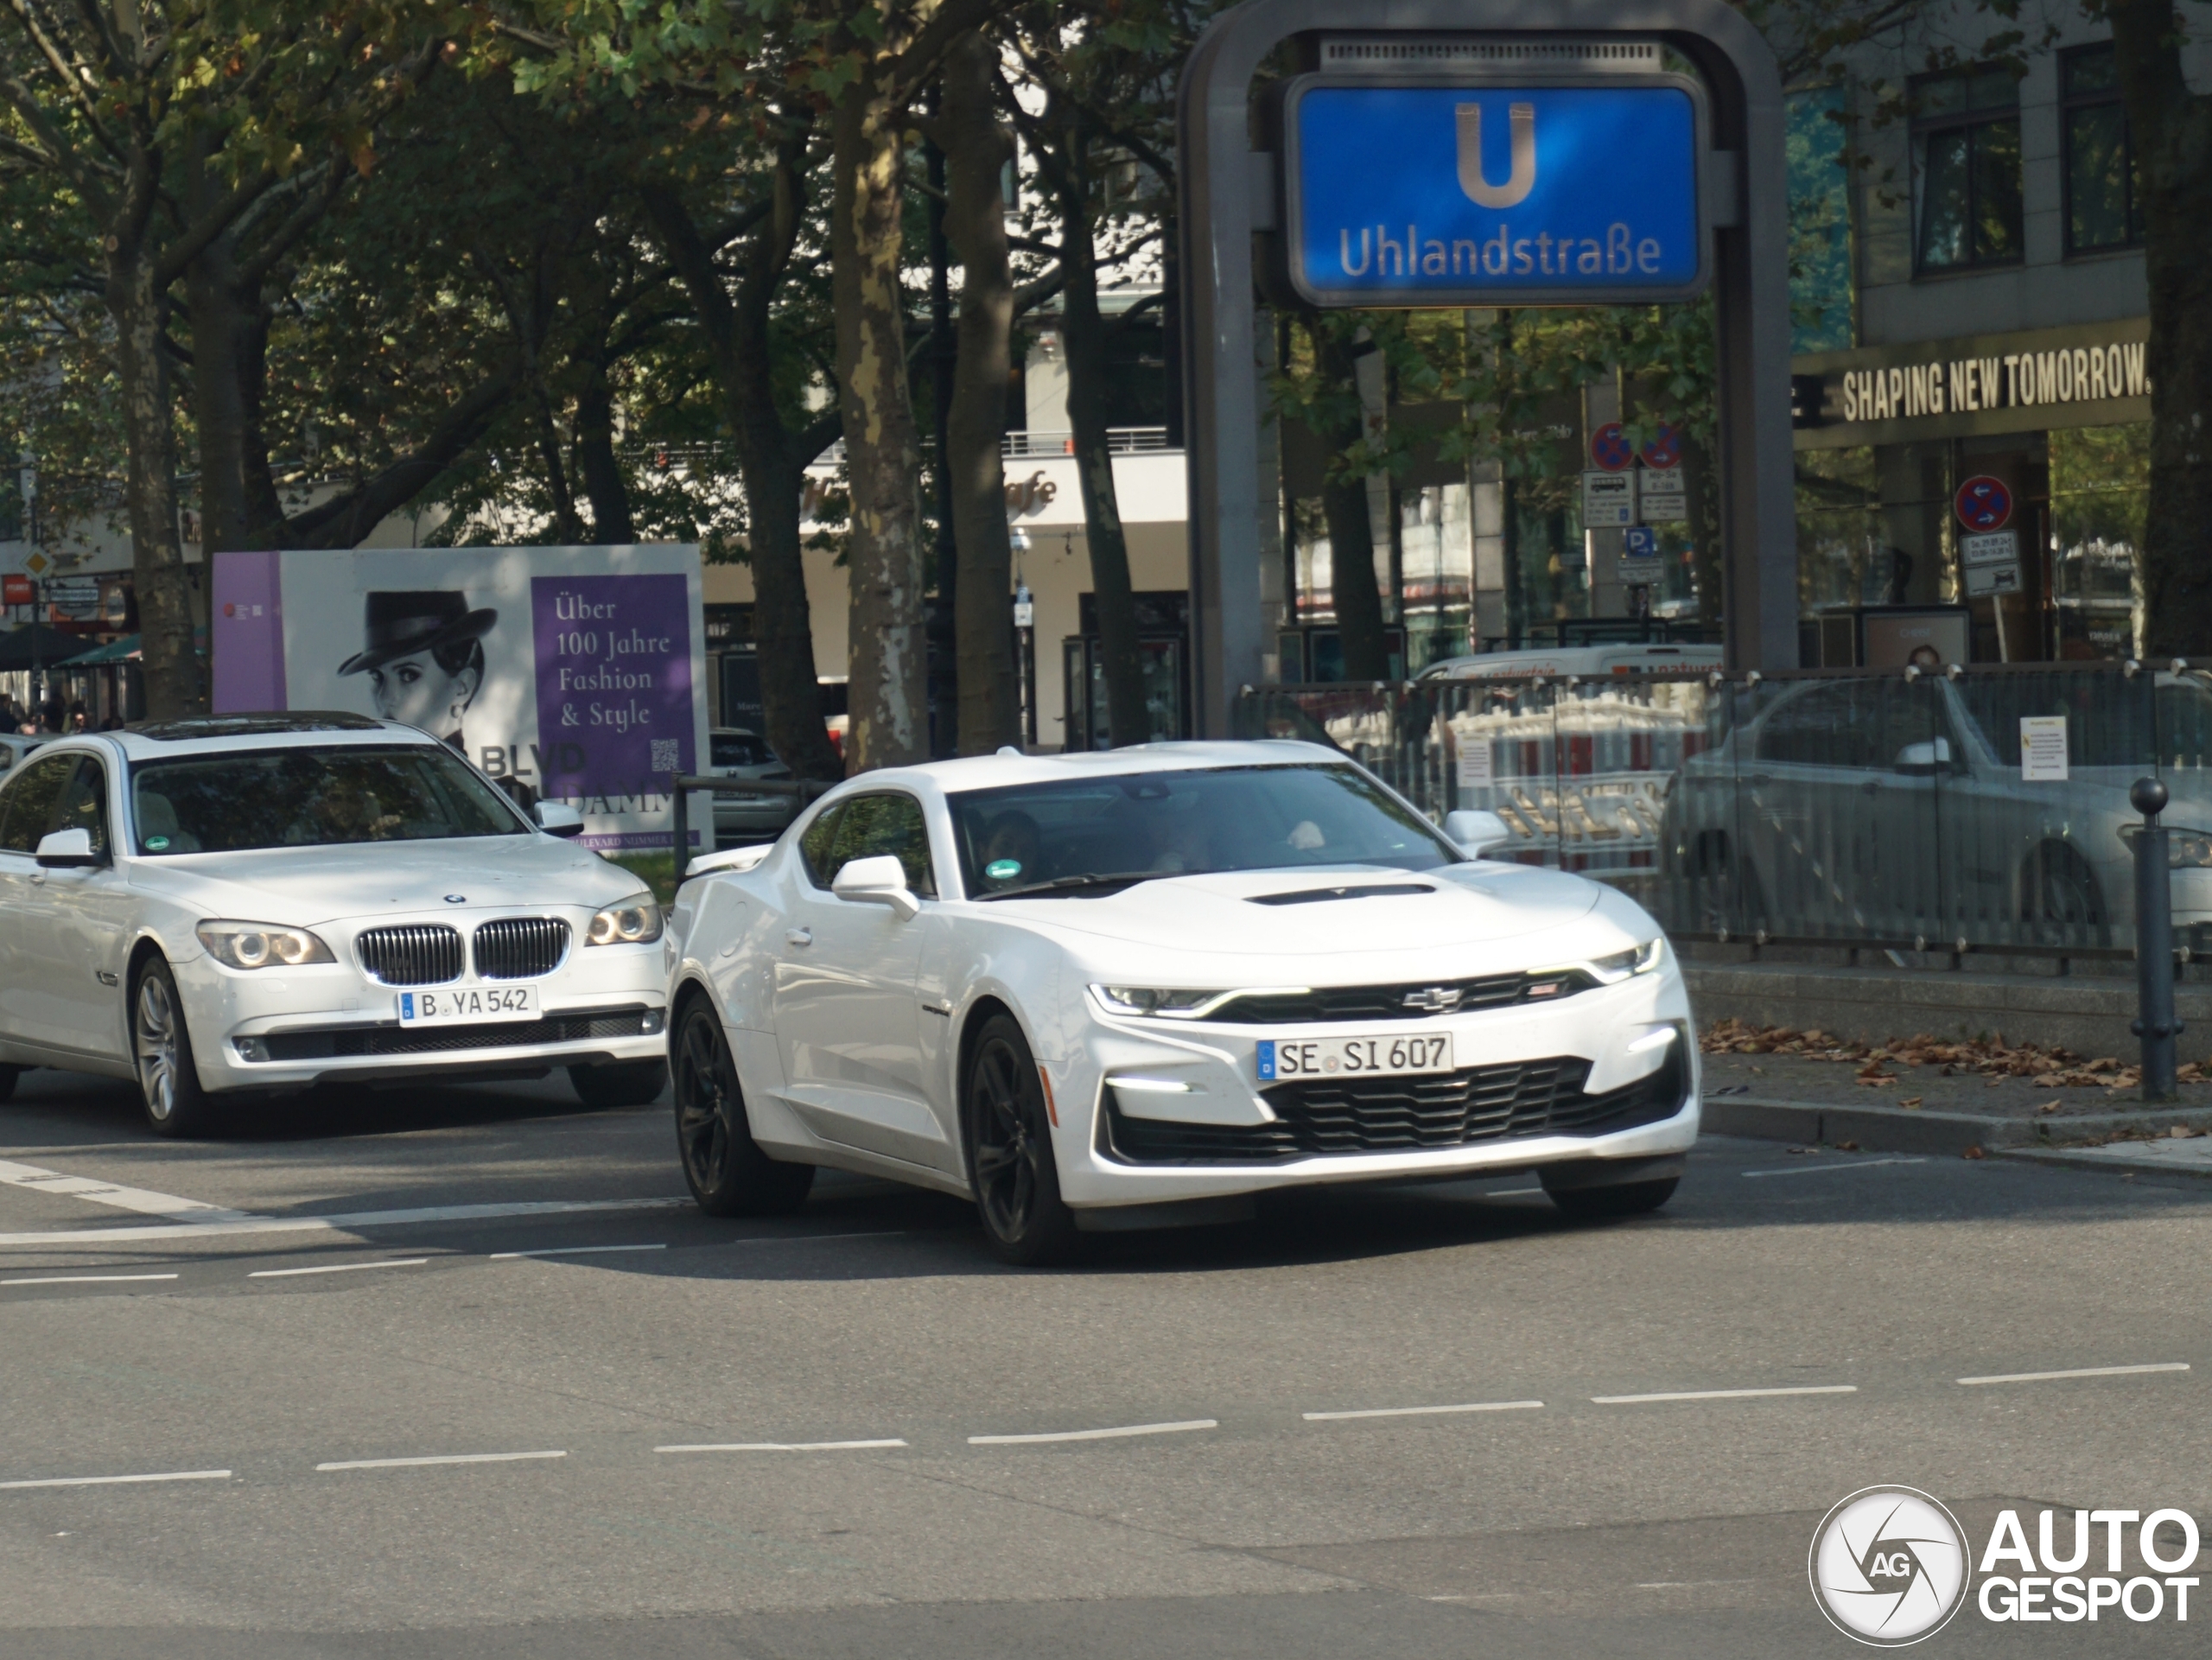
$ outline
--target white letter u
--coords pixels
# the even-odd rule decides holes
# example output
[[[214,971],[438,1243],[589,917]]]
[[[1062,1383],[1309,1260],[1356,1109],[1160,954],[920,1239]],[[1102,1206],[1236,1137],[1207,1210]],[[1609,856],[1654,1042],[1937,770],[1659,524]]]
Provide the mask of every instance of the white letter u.
[[[1362,252],[1359,263],[1356,267],[1351,264],[1349,251],[1349,228],[1340,228],[1340,265],[1347,277],[1362,277],[1367,272],[1371,258],[1370,232],[1365,227],[1362,231]]]
[[[1537,177],[1534,105],[1516,102],[1509,107],[1511,168],[1507,183],[1498,188],[1486,182],[1482,160],[1482,105],[1471,104],[1457,105],[1458,175],[1462,191],[1478,205],[1497,211],[1520,204],[1529,194]]]

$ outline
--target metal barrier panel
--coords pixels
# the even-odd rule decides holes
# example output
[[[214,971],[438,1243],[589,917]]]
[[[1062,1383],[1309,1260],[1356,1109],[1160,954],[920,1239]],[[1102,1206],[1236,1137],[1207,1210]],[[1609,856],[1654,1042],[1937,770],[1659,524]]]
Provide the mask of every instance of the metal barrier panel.
[[[1270,688],[1248,695],[1239,712],[1242,733],[1326,742],[1358,760],[1433,817],[1465,807],[1496,811],[1510,834],[1496,855],[1578,871],[1630,891],[1671,932],[1688,937],[2064,956],[2133,952],[2133,780],[2156,772],[2169,784],[2177,938],[2197,955],[2212,951],[2212,678],[2193,671],[2053,665],[1911,671],[1802,671],[1764,677],[1656,675]]]

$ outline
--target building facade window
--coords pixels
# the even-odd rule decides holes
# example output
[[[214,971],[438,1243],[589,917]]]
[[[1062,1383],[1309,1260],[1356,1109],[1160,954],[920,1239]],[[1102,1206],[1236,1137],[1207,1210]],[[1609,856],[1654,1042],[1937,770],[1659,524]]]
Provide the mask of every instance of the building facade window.
[[[1915,78],[1910,92],[1916,210],[1916,264],[1923,274],[2018,263],[2023,252],[2021,144],[2017,80],[2010,71],[1998,66],[1981,66]]]
[[[2068,251],[2096,252],[2139,245],[2142,238],[2141,208],[2126,117],[2121,98],[2113,47],[2108,42],[2066,51],[2060,59]]]

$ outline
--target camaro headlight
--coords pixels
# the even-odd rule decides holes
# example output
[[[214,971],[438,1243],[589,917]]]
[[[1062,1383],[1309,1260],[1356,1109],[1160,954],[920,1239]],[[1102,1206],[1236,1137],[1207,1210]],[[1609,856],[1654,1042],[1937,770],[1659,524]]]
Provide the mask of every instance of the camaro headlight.
[[[314,933],[302,930],[251,921],[211,919],[199,923],[195,933],[210,954],[226,965],[241,970],[296,966],[335,961],[328,947]]]
[[[1110,1010],[1118,1014],[1191,1019],[1224,995],[1220,991],[1166,989],[1095,985],[1090,989]]]
[[[1611,984],[1635,976],[1655,971],[1664,961],[1665,945],[1663,936],[1656,936],[1641,945],[1591,960],[1587,965],[1602,983]]]
[[[588,931],[587,944],[594,946],[624,943],[647,943],[658,939],[662,932],[662,914],[657,903],[649,894],[641,892],[594,914]]]

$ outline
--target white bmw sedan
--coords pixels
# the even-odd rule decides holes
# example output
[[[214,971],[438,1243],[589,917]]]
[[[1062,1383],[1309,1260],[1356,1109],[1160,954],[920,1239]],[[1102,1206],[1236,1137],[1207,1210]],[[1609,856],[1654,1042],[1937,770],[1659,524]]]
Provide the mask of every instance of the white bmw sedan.
[[[53,741],[7,775],[0,802],[0,1102],[24,1068],[43,1066],[136,1079],[153,1130],[180,1136],[207,1128],[212,1098],[228,1092],[410,1078],[530,1077],[564,1065],[588,1104],[645,1104],[664,1086],[665,968],[659,908],[633,875],[565,839],[582,827],[572,808],[545,803],[535,824],[451,750],[416,729],[353,715],[288,714],[178,721]]]
[[[1234,1218],[1268,1188],[1529,1172],[1572,1214],[1628,1214],[1666,1202],[1698,1131],[1698,1065],[1684,982],[1656,924],[1620,892],[1571,875],[1474,857],[1365,772],[1319,746],[1267,742],[1173,744],[1047,757],[1001,754],[867,773],[824,797],[772,846],[695,860],[671,913],[671,1041],[680,1155],[697,1203],[715,1215],[785,1207],[804,1197],[817,1165],[889,1177],[975,1198],[992,1249],[1015,1263],[1054,1259],[1079,1232]],[[1471,814],[1449,826],[1482,842],[1504,828]]]

